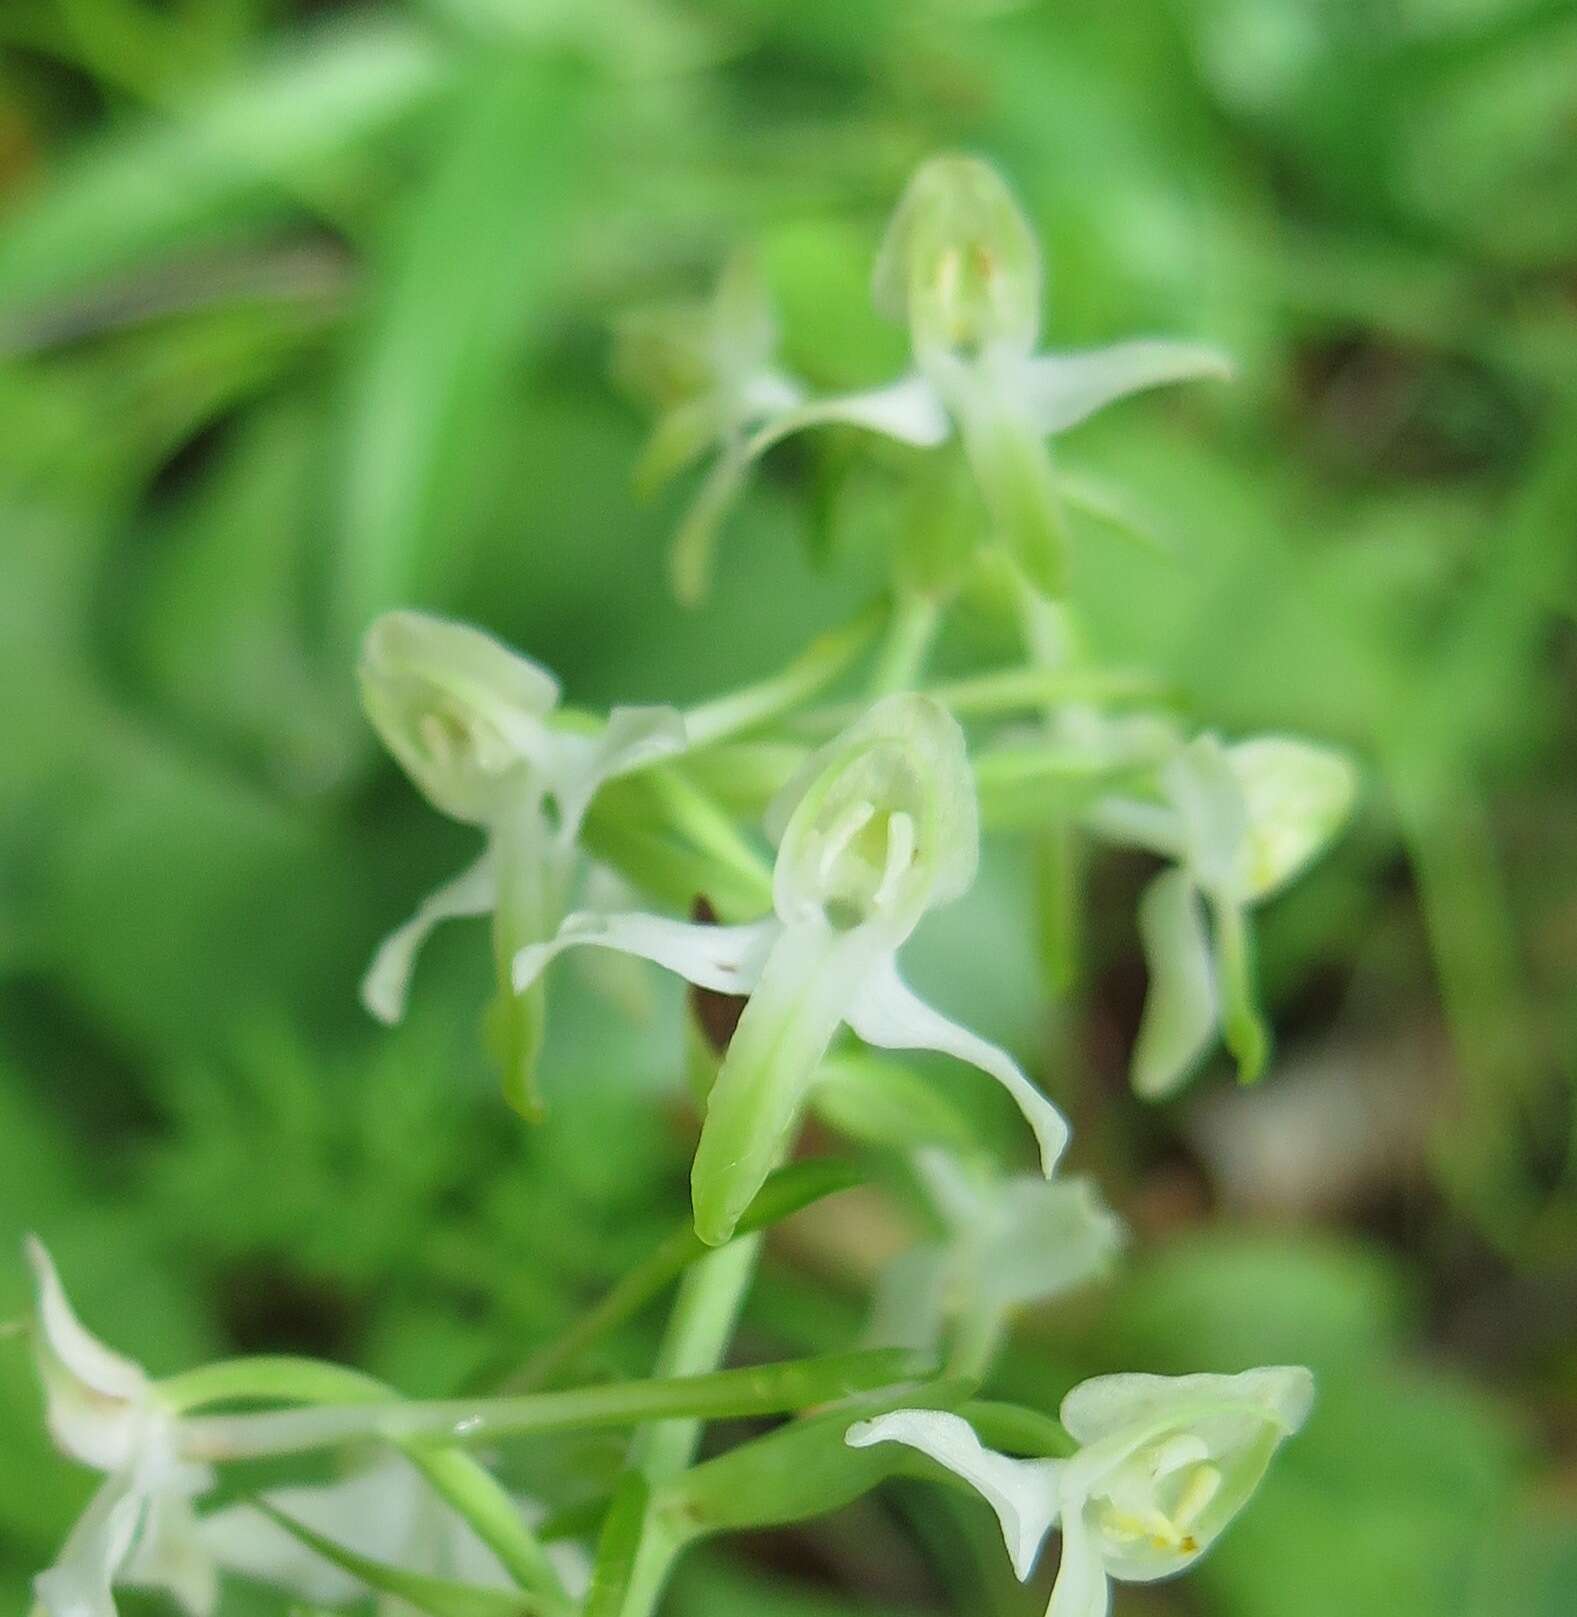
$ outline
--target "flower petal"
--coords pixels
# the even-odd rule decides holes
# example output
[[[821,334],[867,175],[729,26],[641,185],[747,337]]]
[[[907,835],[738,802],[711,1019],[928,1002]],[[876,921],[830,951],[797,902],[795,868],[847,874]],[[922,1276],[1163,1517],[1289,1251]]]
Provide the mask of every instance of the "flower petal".
[[[672,589],[681,605],[696,606],[705,598],[710,586],[714,550],[723,519],[743,487],[752,458],[741,440],[730,441],[706,473],[682,519],[670,551],[669,566]]]
[[[1230,362],[1219,350],[1203,345],[1176,341],[1143,339],[1126,341],[1087,352],[1040,355],[1023,363],[1021,402],[1042,436],[1064,432],[1115,400],[1161,385],[1200,378],[1230,379],[1233,371]]]
[[[602,729],[594,738],[555,732],[553,765],[544,773],[559,808],[559,838],[562,845],[574,841],[590,803],[603,783],[684,751],[686,739],[683,716],[670,706],[623,706],[614,708]]]
[[[725,413],[718,399],[709,394],[676,405],[659,415],[638,457],[634,475],[635,491],[643,498],[652,496],[666,483],[699,460],[719,441],[725,430]]]
[[[117,1581],[133,1587],[161,1590],[169,1594],[188,1617],[211,1617],[219,1601],[219,1578],[216,1564],[203,1541],[187,1486],[200,1490],[212,1484],[212,1475],[203,1468],[186,1468],[186,1477],[173,1488],[160,1491],[149,1500],[147,1516]]]
[[[97,1491],[69,1535],[53,1566],[34,1579],[34,1592],[45,1617],[117,1617],[111,1588],[135,1542],[146,1502],[129,1469],[110,1476]]]
[[[404,1570],[437,1574],[450,1571],[440,1538],[450,1537],[447,1528],[468,1531],[448,1507],[427,1491],[414,1469],[403,1460],[389,1459],[329,1484],[279,1488],[264,1495],[267,1501],[292,1518],[366,1559],[399,1565]],[[205,1517],[200,1528],[210,1552],[226,1568],[286,1590],[303,1599],[330,1605],[347,1603],[366,1593],[364,1583],[319,1555],[269,1517],[242,1502]]]
[[[933,447],[945,441],[951,430],[948,414],[928,380],[914,374],[884,388],[790,405],[771,413],[749,437],[729,440],[703,480],[680,525],[670,555],[670,571],[675,594],[683,605],[696,605],[709,588],[713,552],[723,518],[740,493],[752,463],[784,438],[816,425],[844,425],[867,429],[916,447]]]
[[[1060,1413],[1063,1425],[1079,1443],[1089,1446],[1129,1427],[1142,1428],[1150,1424],[1223,1408],[1253,1408],[1290,1434],[1300,1428],[1312,1407],[1314,1386],[1311,1372],[1299,1365],[1257,1368],[1236,1374],[1197,1374],[1178,1376],[1124,1373],[1095,1377],[1074,1387],[1063,1400]]]
[[[1161,785],[1181,820],[1186,860],[1200,886],[1213,895],[1236,896],[1249,826],[1247,800],[1227,751],[1216,735],[1200,734],[1166,763],[1161,772]]]
[[[24,1250],[34,1275],[36,1300],[35,1357],[45,1390],[49,1431],[59,1447],[74,1458],[104,1471],[115,1471],[129,1464],[149,1416],[150,1383],[142,1368],[105,1345],[83,1327],[73,1311],[48,1251],[36,1236],[28,1236]]]
[[[748,994],[760,979],[769,952],[782,930],[775,918],[736,926],[702,925],[635,912],[620,914],[578,912],[567,917],[553,940],[525,947],[514,956],[513,980],[516,993],[524,991],[558,953],[581,944],[603,947],[646,958],[702,988],[733,995]]]
[[[1122,1222],[1105,1206],[1092,1182],[1083,1178],[1045,1180],[1031,1175],[1014,1176],[995,1189],[1000,1233],[978,1246],[975,1279],[983,1295],[1002,1308],[1049,1301],[1106,1274],[1125,1237]]]
[[[948,412],[932,383],[922,375],[912,374],[884,387],[850,394],[809,400],[766,421],[749,440],[746,451],[753,460],[781,440],[807,428],[824,425],[846,425],[866,429],[915,447],[934,448],[947,440],[952,430]]]
[[[1017,1579],[1025,1581],[1058,1514],[1057,1480],[1065,1461],[1014,1459],[983,1447],[968,1421],[953,1413],[928,1410],[901,1410],[851,1425],[844,1441],[856,1448],[897,1441],[926,1455],[975,1488],[996,1512]]]
[[[1069,1127],[1059,1110],[1036,1088],[1006,1052],[946,1018],[924,1003],[903,982],[890,958],[862,984],[846,1018],[854,1032],[868,1043],[887,1049],[925,1049],[947,1054],[987,1072],[1007,1089],[1037,1136],[1044,1175],[1050,1176],[1068,1141]]]
[[[364,1007],[380,1021],[388,1025],[402,1020],[409,982],[417,953],[434,927],[444,920],[484,915],[493,909],[496,897],[496,884],[491,853],[486,853],[474,864],[426,896],[412,917],[383,939],[363,979],[360,992]]]
[[[1147,1099],[1169,1096],[1185,1081],[1212,1043],[1217,1032],[1217,1003],[1210,943],[1197,890],[1186,871],[1172,869],[1161,874],[1147,888],[1139,905],[1139,928],[1150,980],[1131,1065],[1133,1089]]]
[[[1110,1587],[1106,1571],[1093,1534],[1084,1519],[1082,1501],[1077,1506],[1063,1511],[1061,1560],[1046,1617],[1107,1617],[1110,1607]]]
[[[1282,737],[1267,736],[1231,745],[1227,750],[1230,764],[1240,783],[1246,803],[1248,828],[1239,880],[1245,898],[1256,903],[1287,883],[1327,845],[1350,815],[1357,793],[1358,775],[1351,761],[1338,751]]]

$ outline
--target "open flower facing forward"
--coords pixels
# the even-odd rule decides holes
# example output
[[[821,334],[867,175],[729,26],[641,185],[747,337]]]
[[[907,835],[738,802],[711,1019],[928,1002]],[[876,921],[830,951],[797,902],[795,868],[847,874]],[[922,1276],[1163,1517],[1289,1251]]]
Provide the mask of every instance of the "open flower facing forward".
[[[1160,802],[1109,796],[1096,804],[1088,819],[1104,836],[1148,849],[1175,862],[1151,882],[1141,900],[1139,922],[1151,982],[1132,1064],[1133,1085],[1140,1094],[1158,1098],[1178,1088],[1212,1046],[1219,1027],[1245,1081],[1259,1076],[1269,1044],[1253,989],[1249,911],[1286,885],[1333,840],[1351,813],[1358,785],[1353,763],[1338,751],[1287,738],[1266,736],[1230,745],[1205,734],[1181,749],[1160,771]],[[1214,926],[1206,928],[1206,905]]]
[[[181,1457],[178,1420],[163,1404],[143,1368],[105,1346],[81,1325],[70,1305],[50,1257],[41,1243],[31,1237],[25,1246],[35,1285],[34,1345],[51,1437],[64,1454],[107,1475],[66,1540],[54,1565],[34,1581],[40,1617],[115,1617],[113,1587],[124,1584],[164,1590],[192,1617],[210,1617],[218,1596],[215,1566],[200,1542],[191,1501],[213,1484],[209,1469]]]
[[[917,1154],[916,1170],[944,1227],[943,1239],[912,1248],[886,1270],[876,1296],[868,1335],[874,1343],[934,1351],[949,1323],[984,1358],[1016,1311],[1060,1297],[1107,1273],[1123,1239],[1123,1227],[1089,1180],[1023,1175],[1000,1177],[972,1171],[948,1152],[930,1148]]]
[[[1048,1175],[1067,1141],[1066,1122],[1004,1051],[942,1017],[907,989],[897,970],[895,955],[928,910],[961,894],[973,880],[978,856],[977,810],[962,731],[944,708],[926,697],[910,694],[886,698],[811,758],[768,817],[778,835],[773,916],[734,927],[698,925],[642,914],[575,914],[551,943],[525,948],[515,959],[515,986],[533,984],[552,955],[577,944],[596,944],[649,958],[703,988],[749,998],[710,1095],[692,1177],[697,1232],[710,1243],[724,1241],[784,1151],[822,1057],[844,1024],[873,1046],[941,1051],[980,1068],[1006,1087],[1033,1126]]]
[[[1066,588],[1067,561],[1058,490],[1043,440],[1068,430],[1119,398],[1160,385],[1199,378],[1230,376],[1230,365],[1216,349],[1188,342],[1139,338],[1088,351],[1039,353],[1043,272],[1038,244],[1011,191],[991,165],[966,155],[945,155],[926,162],[911,179],[887,232],[874,269],[873,293],[878,310],[909,328],[914,370],[891,386],[843,396],[784,402],[716,464],[679,536],[680,579],[697,587],[705,576],[713,533],[750,460],[789,434],[826,422],[859,426],[916,447],[935,447],[957,434],[997,534],[1037,588],[1056,596]]]
[[[401,1019],[415,955],[432,928],[444,919],[491,914],[499,987],[493,1029],[510,1100],[528,1115],[537,1109],[534,1070],[541,1039],[543,1012],[540,990],[520,994],[509,986],[509,961],[522,946],[552,935],[565,909],[575,869],[576,838],[591,801],[603,782],[675,753],[684,745],[684,722],[671,707],[615,708],[600,731],[582,734],[552,723],[560,689],[552,674],[474,627],[419,612],[398,610],[376,619],[365,636],[359,674],[364,708],[389,750],[434,808],[485,831],[486,847],[477,862],[429,895],[412,918],[383,941],[363,982],[363,999],[373,1014],[387,1023]]]
[[[1061,1406],[1062,1423],[1079,1448],[1069,1459],[1015,1459],[984,1448],[966,1420],[954,1414],[925,1410],[899,1411],[851,1426],[846,1440],[854,1447],[894,1441],[918,1450],[974,1487],[996,1511],[1016,1575],[1026,1580],[1052,1527],[1062,1529],[1062,1556],[1046,1617],[1107,1617],[1111,1581],[1149,1582],[1179,1574],[1202,1556],[1250,1498],[1282,1441],[1303,1426],[1313,1401],[1313,1377],[1302,1367],[1275,1367],[1228,1375],[1157,1376],[1125,1373],[1095,1378],[1071,1390]]]

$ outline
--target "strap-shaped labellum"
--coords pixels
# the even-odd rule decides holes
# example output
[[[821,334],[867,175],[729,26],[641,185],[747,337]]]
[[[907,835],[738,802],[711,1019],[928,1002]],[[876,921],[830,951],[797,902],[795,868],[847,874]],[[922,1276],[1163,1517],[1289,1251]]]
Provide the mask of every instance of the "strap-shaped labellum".
[[[848,1010],[851,984],[862,980],[885,941],[861,927],[840,935],[818,922],[806,922],[783,930],[744,1012],[711,1093],[691,1176],[696,1232],[709,1246],[725,1242],[788,1147],[790,1132],[799,1117],[817,1069]]]

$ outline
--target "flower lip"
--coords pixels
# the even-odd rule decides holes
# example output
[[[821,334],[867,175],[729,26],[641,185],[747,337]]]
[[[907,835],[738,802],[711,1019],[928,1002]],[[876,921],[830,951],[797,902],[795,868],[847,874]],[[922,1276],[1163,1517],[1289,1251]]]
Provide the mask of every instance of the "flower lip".
[[[394,611],[377,618],[364,637],[359,677],[366,713],[393,754],[420,789],[443,812],[463,821],[482,824],[495,812],[507,779],[544,752],[545,720],[559,700],[558,682],[545,670],[474,627],[417,611]]]

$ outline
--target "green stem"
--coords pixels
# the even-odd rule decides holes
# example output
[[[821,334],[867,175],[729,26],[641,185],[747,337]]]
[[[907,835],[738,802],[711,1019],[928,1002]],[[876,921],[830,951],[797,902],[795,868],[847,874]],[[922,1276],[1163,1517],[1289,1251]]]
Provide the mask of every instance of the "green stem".
[[[899,592],[870,682],[869,693],[872,698],[917,688],[940,626],[941,614],[939,603],[930,595],[912,589]]]
[[[945,1375],[976,1381],[983,1379],[995,1357],[1003,1337],[1005,1322],[999,1310],[978,1309],[966,1315],[954,1341],[945,1366]]]
[[[184,1418],[181,1423],[181,1451],[192,1458],[215,1461],[314,1451],[350,1440],[379,1439],[398,1443],[475,1442],[568,1430],[672,1420],[683,1422],[779,1413],[885,1386],[913,1376],[925,1362],[916,1355],[896,1350],[870,1350],[768,1365],[608,1384],[508,1398],[405,1401],[386,1393],[375,1401],[364,1392],[352,1402],[302,1409]],[[686,1365],[717,1360],[723,1352],[748,1272],[756,1237],[715,1255],[728,1261],[710,1269],[710,1259],[695,1267],[696,1284],[681,1291],[680,1309],[688,1296],[695,1303],[675,1344],[672,1361]]]
[[[759,1234],[735,1241],[695,1263],[683,1277],[654,1371],[660,1377],[700,1375],[714,1368],[724,1358],[756,1267],[762,1238]],[[644,1473],[649,1482],[659,1483],[683,1470],[693,1459],[702,1424],[698,1419],[660,1422],[640,1430],[631,1446],[630,1463]]]
[[[641,1478],[643,1504],[633,1565],[618,1586],[618,1594],[600,1605],[595,1597],[588,1601],[586,1617],[652,1617],[683,1545],[665,1527],[652,1501],[651,1488],[681,1474],[693,1461],[701,1430],[699,1421],[693,1419],[656,1423],[639,1432],[631,1446],[627,1475]],[[755,1272],[763,1237],[754,1233],[712,1252],[685,1271],[655,1367],[659,1374],[712,1367],[722,1361]],[[593,1590],[602,1585],[603,1546],[599,1546],[599,1571]]]
[[[442,1498],[465,1518],[522,1588],[538,1595],[549,1605],[568,1606],[568,1594],[540,1543],[526,1525],[514,1501],[488,1470],[460,1450],[430,1447],[416,1440],[396,1440],[396,1444]],[[282,1356],[263,1356],[215,1362],[166,1380],[158,1385],[161,1401],[176,1414],[217,1402],[283,1401],[327,1405],[384,1405],[397,1396],[385,1383],[353,1370],[315,1360]]]

